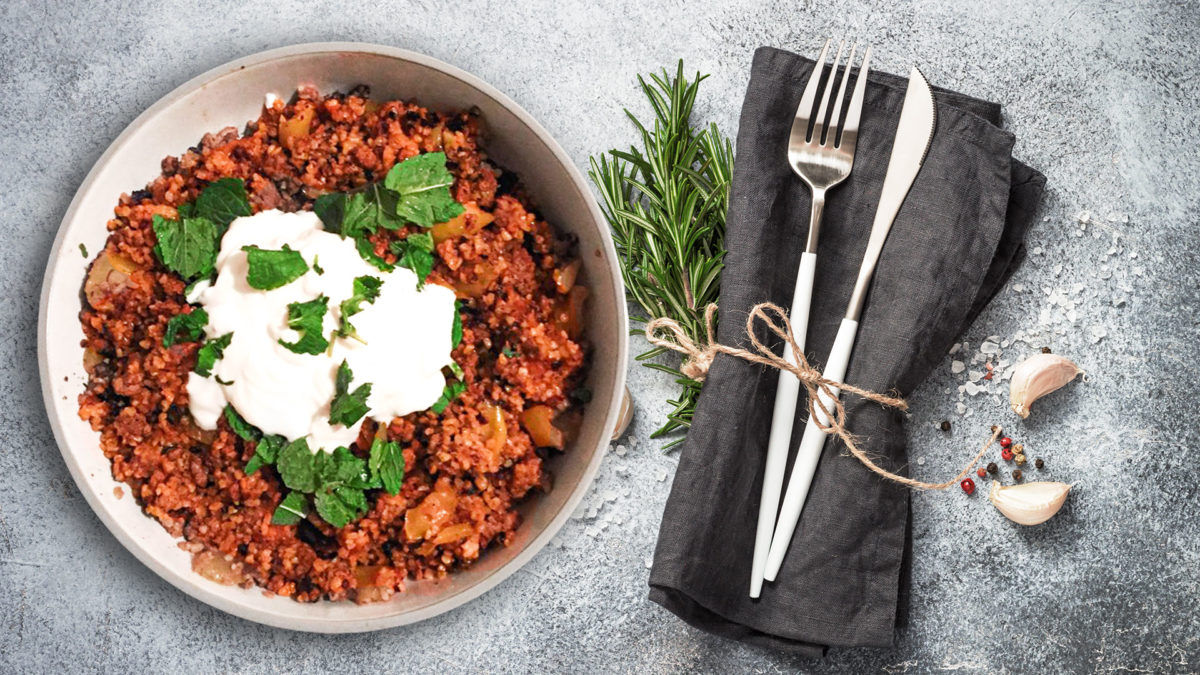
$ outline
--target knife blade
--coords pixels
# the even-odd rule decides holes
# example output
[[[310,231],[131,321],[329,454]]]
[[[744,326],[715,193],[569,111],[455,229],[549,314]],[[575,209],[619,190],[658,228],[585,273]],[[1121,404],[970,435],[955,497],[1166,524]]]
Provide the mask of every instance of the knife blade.
[[[823,372],[825,379],[843,381],[850,359],[867,291],[887,237],[898,213],[919,172],[932,142],[936,125],[936,107],[929,84],[917,68],[913,66],[868,243],[855,285]],[[768,555],[764,579],[775,581],[798,523],[827,435],[814,417],[810,415],[797,453]],[[822,390],[819,395],[826,409],[833,410],[833,402]],[[824,426],[828,421],[818,409]],[[831,388],[834,397],[838,396],[838,388]]]

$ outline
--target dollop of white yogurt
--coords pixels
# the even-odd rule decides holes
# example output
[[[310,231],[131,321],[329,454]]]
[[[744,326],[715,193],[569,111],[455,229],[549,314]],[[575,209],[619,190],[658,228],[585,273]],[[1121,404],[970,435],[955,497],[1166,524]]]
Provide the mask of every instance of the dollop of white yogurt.
[[[319,217],[311,212],[286,213],[274,209],[232,221],[220,244],[214,283],[197,284],[188,299],[201,304],[208,313],[207,339],[233,332],[232,340],[208,378],[191,372],[187,385],[191,412],[200,428],[215,429],[227,403],[245,419],[267,434],[279,434],[290,440],[306,437],[311,448],[329,451],[354,442],[360,423],[350,427],[329,424],[330,402],[334,395],[336,371],[344,359],[353,371],[352,391],[364,383],[372,383],[368,416],[385,425],[394,417],[429,408],[440,396],[446,383],[441,369],[451,363],[451,332],[456,310],[453,290],[432,283],[417,291],[417,276],[405,267],[384,273],[362,259],[353,241],[323,230]],[[277,250],[286,245],[301,253],[310,268],[302,277],[277,289],[263,291],[248,286],[246,245]],[[313,300],[324,294],[329,300],[322,334],[333,342],[332,349],[317,355],[295,353],[278,342],[299,340],[299,333],[287,327],[288,304]],[[354,278],[367,275],[384,280],[375,303],[363,303],[351,321],[363,342],[330,336],[340,320],[340,303],[352,295]],[[324,273],[317,274],[314,261]]]

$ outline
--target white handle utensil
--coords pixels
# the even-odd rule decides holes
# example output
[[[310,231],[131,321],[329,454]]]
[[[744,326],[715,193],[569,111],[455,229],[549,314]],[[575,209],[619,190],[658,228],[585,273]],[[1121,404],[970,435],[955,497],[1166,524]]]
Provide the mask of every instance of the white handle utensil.
[[[796,112],[789,138],[788,157],[790,166],[812,190],[812,206],[809,230],[805,250],[802,254],[789,318],[797,347],[803,352],[816,265],[816,248],[827,190],[845,180],[852,168],[871,49],[865,51],[844,123],[839,127],[848,82],[857,46],[852,47],[832,110],[829,106],[845,42],[841,42],[829,73],[819,107],[814,111],[814,105],[830,44],[828,40],[811,73]],[[800,388],[800,381],[790,373],[780,370],[768,444],[752,567],[750,597],[759,597],[781,491]],[[795,358],[788,343],[782,356],[790,362]],[[829,124],[824,124],[829,110]]]
[[[837,334],[823,374],[827,379],[843,381],[847,369],[867,291],[885,241],[897,214],[915,179],[931,142],[936,122],[936,111],[930,87],[919,71],[913,67],[910,77],[874,221],[856,283],[851,295],[847,311]],[[810,414],[800,446],[766,560],[764,575],[767,580],[775,580],[801,515],[826,436]],[[832,410],[833,402],[821,392],[820,397],[827,410]]]

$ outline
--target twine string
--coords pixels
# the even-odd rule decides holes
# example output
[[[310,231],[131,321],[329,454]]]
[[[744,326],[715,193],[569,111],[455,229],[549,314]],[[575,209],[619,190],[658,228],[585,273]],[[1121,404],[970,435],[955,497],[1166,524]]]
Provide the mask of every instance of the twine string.
[[[747,317],[745,330],[752,349],[733,347],[719,343],[715,335],[716,303],[709,304],[704,311],[704,344],[698,344],[690,338],[679,323],[669,318],[654,318],[646,324],[645,333],[648,341],[653,345],[679,353],[685,357],[680,372],[690,379],[703,382],[717,354],[724,354],[754,363],[785,371],[795,376],[807,391],[807,405],[809,414],[824,433],[836,435],[851,453],[872,472],[913,489],[928,490],[944,489],[960,481],[984,455],[1001,433],[1000,426],[993,427],[991,436],[971,461],[952,479],[939,483],[921,481],[897,474],[879,466],[858,445],[858,440],[846,429],[845,408],[835,389],[899,410],[908,410],[907,402],[898,396],[886,395],[827,378],[809,363],[797,343],[787,313],[778,305],[768,302],[754,305]],[[783,340],[790,348],[792,361],[778,355],[758,337],[755,325],[760,320],[769,333]]]

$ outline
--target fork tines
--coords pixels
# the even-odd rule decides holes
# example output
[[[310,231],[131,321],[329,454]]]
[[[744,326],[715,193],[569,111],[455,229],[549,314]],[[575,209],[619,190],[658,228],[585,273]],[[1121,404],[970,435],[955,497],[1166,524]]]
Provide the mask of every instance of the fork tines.
[[[858,46],[854,44],[844,64],[841,62],[846,40],[840,42],[831,66],[826,69],[826,61],[832,42],[829,38],[823,47],[804,90],[796,114],[796,122],[807,131],[803,142],[815,145],[840,148],[848,142],[852,150],[859,126],[871,51],[869,44],[864,51],[859,65],[853,93],[838,138],[847,87]],[[817,92],[823,78],[825,82],[824,91],[818,107],[814,110]],[[835,81],[839,81],[837,96],[830,110],[830,103]],[[839,79],[839,66],[843,70]]]

